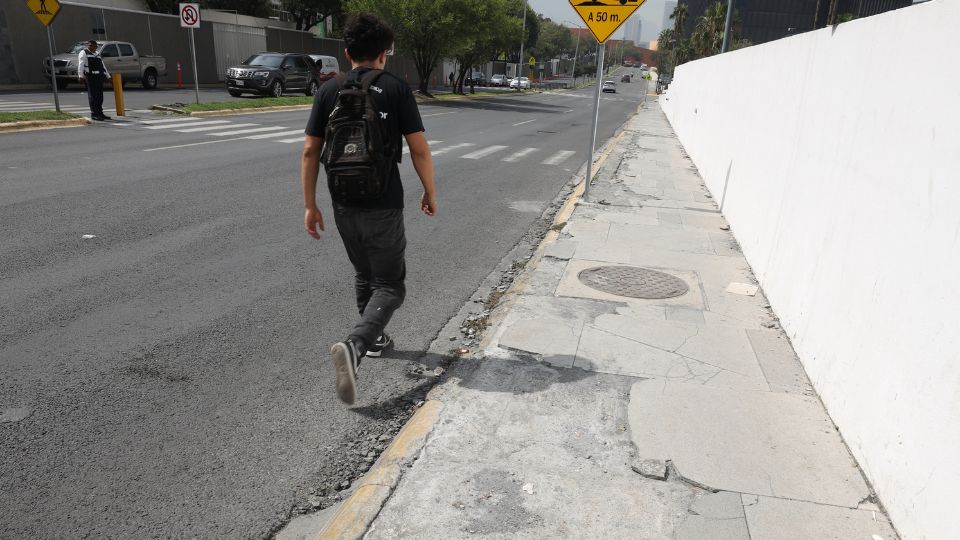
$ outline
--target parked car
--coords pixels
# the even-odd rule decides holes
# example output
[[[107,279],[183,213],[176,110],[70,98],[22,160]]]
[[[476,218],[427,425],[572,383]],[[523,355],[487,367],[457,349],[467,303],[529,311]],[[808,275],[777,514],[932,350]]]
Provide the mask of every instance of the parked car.
[[[475,72],[465,77],[464,84],[468,86],[486,86],[486,75],[480,72]]]
[[[340,71],[338,59],[332,56],[314,54],[308,55],[314,62],[319,72],[318,82],[322,83],[336,76]]]
[[[621,83],[628,83],[632,82],[632,75],[628,74],[626,74],[621,77]]]
[[[491,77],[490,82],[491,86],[499,87],[503,87],[508,85],[509,79],[506,75],[500,74],[496,74]]]
[[[286,91],[301,91],[310,96],[315,94],[320,84],[318,71],[310,57],[304,54],[263,52],[254,54],[241,64],[228,68],[226,75],[226,87],[231,96],[238,97],[245,93],[252,93],[266,96],[279,97]]]
[[[112,41],[99,42],[99,51],[108,72],[112,74],[120,74],[124,84],[130,82],[140,82],[145,89],[153,89],[157,87],[159,77],[167,74],[166,61],[162,56],[154,56],[140,55],[135,47],[130,42]],[[65,88],[71,83],[75,83],[79,80],[77,72],[80,52],[87,48],[87,42],[79,42],[72,46],[67,52],[53,56],[58,88]],[[43,72],[46,79],[51,80],[49,56],[43,60]]]
[[[616,82],[609,80],[603,82],[602,87],[602,92],[616,93]]]
[[[510,82],[510,88],[528,89],[532,87],[530,81],[527,77],[521,77],[513,79]]]

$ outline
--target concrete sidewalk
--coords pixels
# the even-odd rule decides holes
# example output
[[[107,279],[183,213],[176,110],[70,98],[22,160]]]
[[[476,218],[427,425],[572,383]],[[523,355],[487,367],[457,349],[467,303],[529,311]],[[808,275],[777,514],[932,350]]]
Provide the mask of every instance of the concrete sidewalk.
[[[895,533],[807,379],[717,207],[656,103],[629,121],[602,164],[589,202],[579,202],[558,233],[552,231],[506,299],[483,353],[457,361],[429,398],[443,404],[417,458],[404,465],[400,481],[364,536],[369,539],[501,538],[858,539],[895,539]]]

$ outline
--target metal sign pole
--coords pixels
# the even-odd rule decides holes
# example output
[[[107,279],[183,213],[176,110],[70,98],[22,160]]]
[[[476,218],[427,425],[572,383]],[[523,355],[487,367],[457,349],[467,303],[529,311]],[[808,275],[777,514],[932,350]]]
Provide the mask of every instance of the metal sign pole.
[[[599,112],[603,71],[603,67],[605,59],[605,46],[601,44],[597,44],[600,50],[597,68],[597,77],[595,93],[594,114],[590,147],[587,164],[587,172],[585,180],[585,185],[583,197],[585,201],[589,200],[590,185],[592,180],[593,166],[596,140],[597,136]]]
[[[190,45],[192,58],[193,74],[195,90],[195,96],[197,105],[200,103],[199,90],[198,78],[197,69],[197,63],[195,50],[194,29],[190,27]]]
[[[54,58],[52,32],[49,24],[46,28],[48,41],[50,70],[51,76],[51,82],[53,90],[55,102],[56,111],[61,113],[56,73],[54,65]]]

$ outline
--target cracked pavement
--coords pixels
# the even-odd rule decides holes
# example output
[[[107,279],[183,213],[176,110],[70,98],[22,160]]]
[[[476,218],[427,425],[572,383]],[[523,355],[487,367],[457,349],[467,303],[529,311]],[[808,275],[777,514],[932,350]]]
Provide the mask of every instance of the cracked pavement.
[[[599,170],[589,201],[580,201],[558,234],[548,235],[542,258],[535,259],[490,318],[495,323],[482,355],[457,361],[429,397],[446,405],[418,460],[411,465],[364,538],[373,539],[414,538],[678,538],[683,539],[896,538],[896,534],[815,392],[761,290],[752,295],[730,284],[757,285],[725,220],[657,105],[651,103],[625,124],[624,135]],[[578,280],[580,271],[604,265],[644,267],[669,274],[686,282],[690,290],[679,297],[659,300],[628,298],[593,289]]]

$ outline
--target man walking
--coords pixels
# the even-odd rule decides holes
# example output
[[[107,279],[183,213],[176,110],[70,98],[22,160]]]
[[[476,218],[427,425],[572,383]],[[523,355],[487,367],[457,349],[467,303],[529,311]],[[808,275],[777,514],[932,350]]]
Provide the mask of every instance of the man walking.
[[[403,216],[404,194],[398,167],[402,154],[401,137],[405,139],[424,191],[420,199],[420,210],[433,217],[437,210],[432,159],[415,99],[408,85],[391,74],[382,71],[393,46],[394,34],[378,16],[356,13],[347,19],[343,32],[347,57],[353,66],[350,72],[326,82],[317,94],[307,126],[301,172],[305,209],[305,229],[318,240],[326,226],[316,202],[316,188],[320,162],[325,164],[337,228],[355,271],[355,290],[360,319],[344,340],[333,345],[331,351],[336,377],[336,392],[342,401],[352,405],[356,396],[357,369],[363,356],[377,357],[393,342],[384,329],[405,298],[405,237]],[[376,157],[382,154],[386,158],[382,167],[376,163]]]
[[[78,58],[78,78],[86,83],[89,104],[91,112],[91,119],[99,121],[103,121],[111,119],[103,114],[103,83],[110,76],[97,49],[99,44],[94,40],[89,40],[87,49],[80,51]]]

